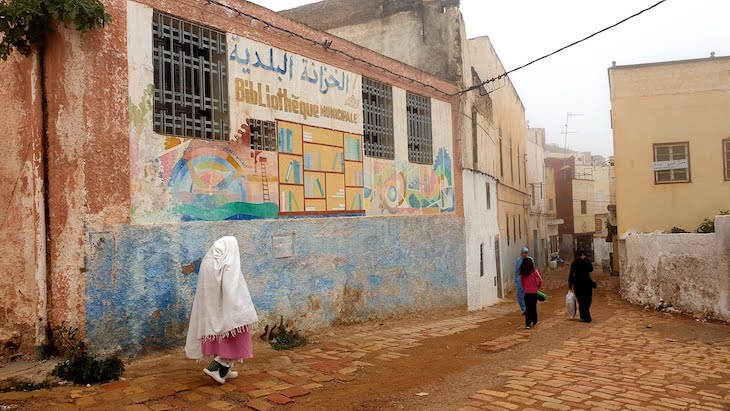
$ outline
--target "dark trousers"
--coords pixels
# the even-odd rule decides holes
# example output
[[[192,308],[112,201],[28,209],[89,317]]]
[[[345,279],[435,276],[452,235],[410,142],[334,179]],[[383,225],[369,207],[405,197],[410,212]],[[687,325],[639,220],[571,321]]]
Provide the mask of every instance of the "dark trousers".
[[[528,327],[534,325],[538,323],[537,306],[537,293],[525,293],[525,303],[526,307],[525,316],[525,325]]]
[[[592,321],[590,313],[590,308],[592,301],[592,293],[591,289],[586,291],[576,291],[576,297],[578,305],[580,318],[581,320],[589,322]]]

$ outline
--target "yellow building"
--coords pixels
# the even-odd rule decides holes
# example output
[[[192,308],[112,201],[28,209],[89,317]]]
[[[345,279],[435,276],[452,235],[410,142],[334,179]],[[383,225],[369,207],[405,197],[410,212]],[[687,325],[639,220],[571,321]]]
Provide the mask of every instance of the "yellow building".
[[[629,231],[650,232],[658,230],[669,231],[675,226],[693,232],[704,218],[716,215],[719,210],[730,209],[730,57],[713,57],[708,58],[611,67],[608,71],[610,85],[614,142],[618,231],[619,236]]]

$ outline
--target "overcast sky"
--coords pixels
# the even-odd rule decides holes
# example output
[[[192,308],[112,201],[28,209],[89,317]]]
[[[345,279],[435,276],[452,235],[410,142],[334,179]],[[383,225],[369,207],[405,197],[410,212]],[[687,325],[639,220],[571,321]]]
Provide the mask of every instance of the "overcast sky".
[[[657,7],[619,26],[549,58],[510,75],[524,104],[529,126],[546,128],[548,141],[564,146],[564,128],[568,111],[581,116],[570,117],[567,145],[572,149],[610,156],[613,152],[609,112],[610,107],[607,70],[614,60],[620,65],[660,61],[709,57],[711,50],[718,56],[730,56],[730,0],[668,0]],[[612,24],[653,4],[659,0],[524,0],[494,1],[490,0],[461,0],[460,8],[464,16],[468,38],[489,35],[506,69],[514,68]],[[257,0],[253,2],[277,11],[315,2],[310,0]]]

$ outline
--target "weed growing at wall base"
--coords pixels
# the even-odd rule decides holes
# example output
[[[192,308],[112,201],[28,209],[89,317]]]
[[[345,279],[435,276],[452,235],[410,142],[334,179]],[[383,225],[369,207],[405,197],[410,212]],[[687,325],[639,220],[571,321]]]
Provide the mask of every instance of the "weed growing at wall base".
[[[64,322],[62,325],[56,328],[54,333],[62,342],[62,348],[65,352],[62,359],[52,371],[51,375],[79,384],[101,383],[113,380],[118,380],[124,371],[125,367],[122,361],[119,357],[115,356],[108,357],[100,360],[89,355],[83,342],[78,339],[78,329],[67,326]]]

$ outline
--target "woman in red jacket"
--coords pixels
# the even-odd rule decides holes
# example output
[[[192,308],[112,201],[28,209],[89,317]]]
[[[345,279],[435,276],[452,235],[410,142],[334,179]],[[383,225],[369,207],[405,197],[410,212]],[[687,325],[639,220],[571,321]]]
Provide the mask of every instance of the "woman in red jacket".
[[[521,282],[525,293],[525,301],[526,309],[525,318],[526,330],[538,324],[537,307],[537,294],[542,284],[542,279],[538,270],[534,266],[533,259],[527,258],[522,261],[519,269]]]

